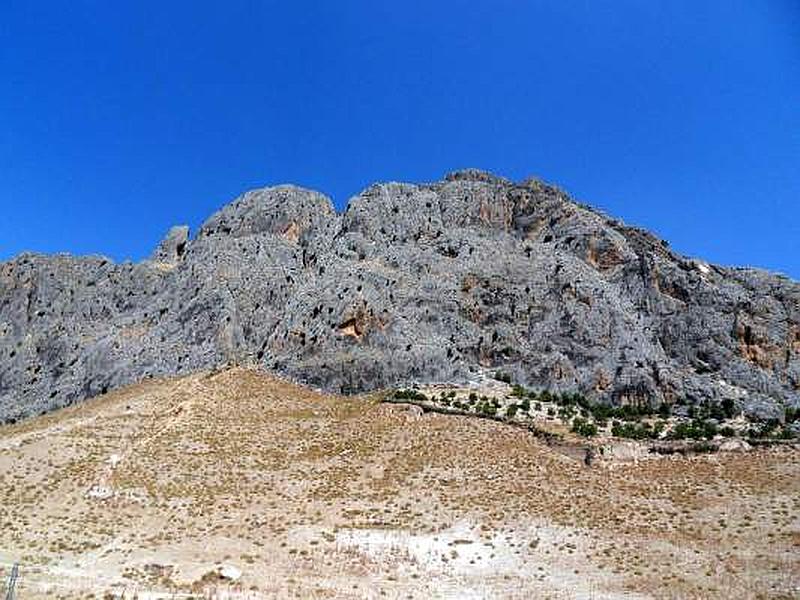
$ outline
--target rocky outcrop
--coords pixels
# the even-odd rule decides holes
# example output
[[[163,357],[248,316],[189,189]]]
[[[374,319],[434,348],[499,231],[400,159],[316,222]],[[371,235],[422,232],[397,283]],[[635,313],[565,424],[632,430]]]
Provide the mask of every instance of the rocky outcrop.
[[[248,192],[209,218],[191,240],[187,228],[173,228],[149,260],[119,265],[101,257],[23,255],[0,265],[0,418],[10,420],[48,411],[141,379],[236,363],[255,363],[316,386],[347,393],[406,383],[469,379],[480,368],[500,368],[530,387],[581,391],[600,402],[650,404],[719,402],[727,398],[764,418],[781,418],[784,406],[800,404],[800,284],[756,269],[723,268],[683,257],[646,231],[629,227],[569,198],[564,192],[535,180],[517,183],[469,169],[432,184],[378,183],[352,199],[341,216],[322,194],[288,185]]]

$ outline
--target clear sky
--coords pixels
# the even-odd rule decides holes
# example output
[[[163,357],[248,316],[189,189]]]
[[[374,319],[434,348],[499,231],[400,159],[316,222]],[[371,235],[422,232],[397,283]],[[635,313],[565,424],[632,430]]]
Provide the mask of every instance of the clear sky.
[[[248,188],[290,182],[324,191],[342,208],[347,199],[375,180],[430,181],[455,168],[480,167],[517,180],[535,174],[627,222],[652,229],[682,252],[725,264],[752,264],[800,277],[800,3],[796,0],[629,0],[601,1],[417,0],[206,2],[4,0],[0,5],[0,259],[23,251],[101,253],[119,260],[147,256],[170,225],[184,222],[194,229],[217,208]]]

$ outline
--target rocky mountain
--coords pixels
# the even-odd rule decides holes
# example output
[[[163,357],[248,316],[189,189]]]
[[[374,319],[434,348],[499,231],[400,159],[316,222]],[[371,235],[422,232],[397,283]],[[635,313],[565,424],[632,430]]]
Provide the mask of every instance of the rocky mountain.
[[[340,215],[324,195],[289,185],[249,191],[208,219],[193,238],[186,227],[173,228],[148,261],[118,264],[101,257],[23,255],[0,265],[0,419],[8,421],[52,410],[139,380],[230,364],[254,364],[327,390],[349,393],[416,382],[466,380],[484,369],[500,369],[528,387],[581,392],[598,402],[682,406],[731,400],[753,416],[782,419],[785,408],[800,406],[800,283],[756,269],[724,268],[681,256],[648,232],[625,225],[573,200],[561,190],[534,180],[516,183],[479,171],[466,169],[431,184],[378,183],[352,199]]]

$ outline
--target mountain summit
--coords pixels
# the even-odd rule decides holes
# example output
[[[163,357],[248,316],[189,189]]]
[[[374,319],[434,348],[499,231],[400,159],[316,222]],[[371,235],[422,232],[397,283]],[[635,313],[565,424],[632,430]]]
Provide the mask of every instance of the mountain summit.
[[[22,255],[0,265],[0,420],[10,421],[55,409],[139,380],[231,364],[253,364],[328,390],[347,393],[411,383],[468,380],[485,370],[501,370],[531,388],[581,392],[596,402],[678,407],[729,401],[758,419],[782,418],[784,408],[800,406],[800,283],[755,269],[721,267],[678,255],[651,233],[625,225],[573,200],[563,191],[534,179],[519,184],[475,169],[450,173],[443,181],[423,184],[387,183],[373,185],[351,200],[341,215],[323,194],[289,185],[249,191],[210,217],[191,239],[187,227],[174,227],[147,261],[117,264],[102,257]]]

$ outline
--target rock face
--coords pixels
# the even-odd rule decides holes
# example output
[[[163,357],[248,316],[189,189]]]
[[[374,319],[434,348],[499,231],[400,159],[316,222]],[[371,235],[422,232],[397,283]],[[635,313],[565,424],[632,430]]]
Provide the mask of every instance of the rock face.
[[[326,196],[289,185],[248,192],[212,216],[190,240],[187,228],[173,228],[148,261],[117,264],[101,257],[23,255],[0,265],[0,419],[8,421],[51,410],[141,379],[234,363],[253,363],[325,389],[348,393],[407,383],[467,379],[479,368],[501,368],[526,386],[582,392],[599,402],[660,404],[718,402],[728,398],[762,418],[782,418],[784,406],[800,404],[800,283],[755,269],[724,268],[679,256],[651,234],[623,224],[571,200],[564,192],[538,181],[514,182],[469,169],[432,184],[378,183],[352,199],[343,214],[337,214]]]

